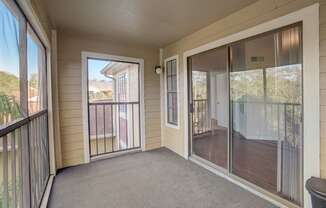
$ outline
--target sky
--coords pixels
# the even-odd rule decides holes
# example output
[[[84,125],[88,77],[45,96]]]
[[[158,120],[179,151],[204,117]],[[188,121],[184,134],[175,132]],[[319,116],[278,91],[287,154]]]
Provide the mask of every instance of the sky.
[[[16,18],[1,0],[0,1],[0,70],[14,75],[18,77],[19,75],[19,24]],[[33,73],[37,73],[38,53],[38,46],[32,38],[27,34],[27,47],[28,71],[29,77]]]
[[[88,59],[88,72],[89,80],[101,80],[112,81],[100,73],[100,72],[106,65],[110,63],[110,61],[94,59]]]

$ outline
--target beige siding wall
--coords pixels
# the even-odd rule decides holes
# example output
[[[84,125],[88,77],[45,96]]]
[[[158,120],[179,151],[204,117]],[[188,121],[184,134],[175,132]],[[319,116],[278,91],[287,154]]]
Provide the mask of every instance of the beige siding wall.
[[[30,0],[32,6],[36,14],[39,18],[40,22],[42,25],[46,33],[50,41],[51,37],[51,24],[46,12],[45,8],[44,1],[40,0]]]
[[[183,155],[185,149],[184,140],[184,126],[188,124],[184,120],[183,103],[184,95],[188,92],[183,92],[183,85],[186,80],[183,76],[184,71],[182,61],[184,52],[202,45],[256,25],[281,16],[318,2],[317,0],[261,0],[241,10],[194,33],[164,48],[164,58],[167,58],[177,54],[179,55],[180,90],[179,96],[181,120],[181,125],[180,129],[174,129],[163,126],[162,131],[162,140],[164,145],[181,155]],[[320,72],[320,79],[321,129],[321,173],[322,177],[326,178],[326,0],[321,0],[320,3]],[[161,103],[165,103],[163,99]]]
[[[320,125],[321,129],[320,133],[321,139],[321,176],[326,179],[326,2],[325,0],[321,0],[320,3],[320,118],[321,122]]]
[[[144,70],[145,118],[145,125],[146,149],[157,148],[161,146],[160,129],[160,111],[159,107],[160,99],[159,92],[160,88],[159,83],[159,77],[154,72],[154,67],[158,62],[159,53],[157,49],[147,48],[121,44],[105,40],[101,40],[96,37],[88,36],[82,36],[77,34],[58,32],[58,65],[59,87],[59,100],[60,118],[61,136],[62,158],[63,167],[79,164],[84,162],[83,132],[82,121],[82,105],[81,82],[81,51],[87,51],[139,58],[143,58],[145,63]]]

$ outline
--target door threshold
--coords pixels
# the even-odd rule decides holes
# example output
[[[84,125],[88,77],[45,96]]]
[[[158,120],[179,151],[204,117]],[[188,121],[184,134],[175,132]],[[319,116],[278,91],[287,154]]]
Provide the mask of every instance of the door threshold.
[[[301,207],[284,199],[259,187],[233,174],[226,171],[219,167],[214,164],[210,164],[210,162],[195,155],[191,155],[190,157],[189,155],[189,160],[215,174],[233,183],[265,200],[281,208],[299,208]]]
[[[50,198],[52,186],[54,181],[54,175],[50,175],[45,189],[44,192],[43,196],[41,201],[40,208],[44,208],[48,207],[48,203]]]
[[[105,159],[106,159],[122,156],[128,154],[140,152],[142,152],[142,149],[140,148],[136,148],[138,149],[134,149],[122,151],[110,153],[105,154],[97,156],[92,157],[90,160],[91,162],[100,160]]]

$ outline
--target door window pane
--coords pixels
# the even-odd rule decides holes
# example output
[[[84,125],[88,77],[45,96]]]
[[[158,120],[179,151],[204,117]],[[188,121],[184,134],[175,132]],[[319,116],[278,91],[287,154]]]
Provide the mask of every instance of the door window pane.
[[[192,113],[192,153],[214,164],[226,169],[228,168],[228,128],[229,124],[228,117],[228,95],[227,50],[225,46],[192,56],[190,58],[191,77],[192,93],[191,91]]]
[[[232,172],[237,175],[267,190],[299,204],[302,202],[302,104],[302,70],[301,25],[296,25],[237,42],[231,45],[230,97],[230,107],[232,114]]]
[[[43,47],[38,39],[30,28],[27,35],[27,53],[28,77],[28,108],[29,114],[35,113],[45,108],[46,106],[46,79],[45,56],[45,51]]]
[[[0,87],[0,126],[8,123],[13,121],[22,116],[21,106],[20,91],[20,71],[19,64],[20,66],[19,47],[19,25],[17,17],[13,13],[4,3],[4,2],[0,0]]]

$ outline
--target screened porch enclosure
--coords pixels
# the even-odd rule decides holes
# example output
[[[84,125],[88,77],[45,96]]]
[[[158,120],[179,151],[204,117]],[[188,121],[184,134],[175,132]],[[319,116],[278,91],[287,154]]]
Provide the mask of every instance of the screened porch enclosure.
[[[31,25],[14,2],[9,0],[0,0],[0,43],[1,47],[0,54],[0,165],[1,170],[0,175],[0,207],[28,207],[35,208],[40,206],[50,175],[49,137],[48,124],[47,81],[46,56],[46,49],[42,42]]]

